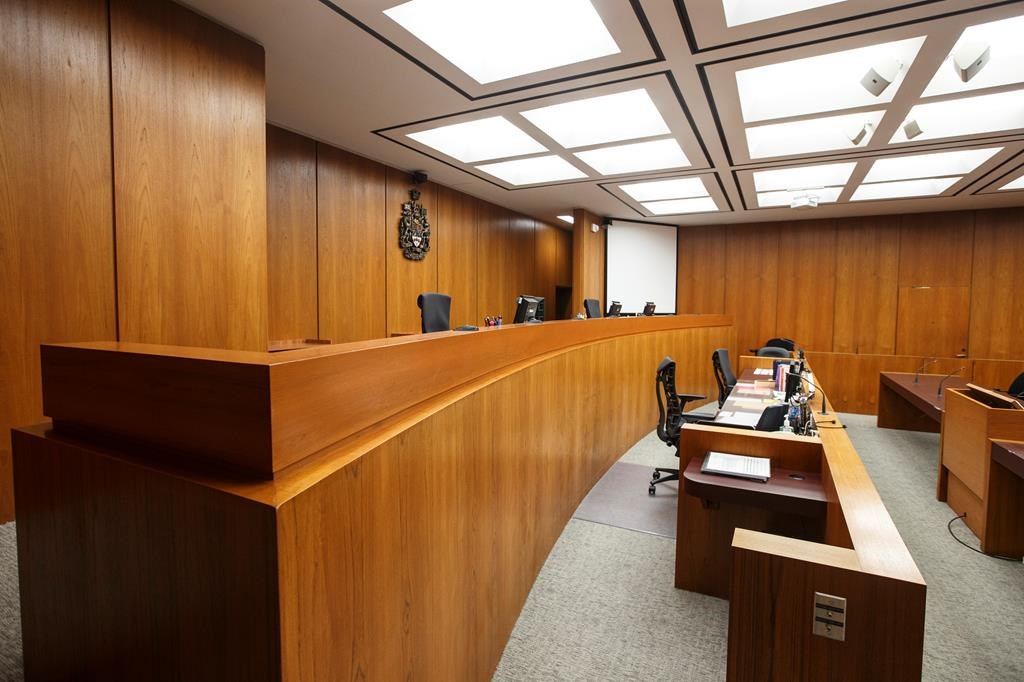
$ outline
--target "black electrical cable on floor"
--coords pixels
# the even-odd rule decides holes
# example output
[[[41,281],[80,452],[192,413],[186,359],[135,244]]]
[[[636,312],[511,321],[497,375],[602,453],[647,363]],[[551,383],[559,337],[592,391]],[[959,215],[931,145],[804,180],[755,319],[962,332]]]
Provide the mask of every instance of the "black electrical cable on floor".
[[[952,530],[952,524],[959,519],[966,519],[967,514],[966,512],[951,519],[947,525],[947,528],[951,536],[958,542],[969,549],[973,551],[988,557],[1006,561],[1019,562],[1022,560],[1016,558],[994,554],[987,553],[973,547],[968,544],[955,535]]]

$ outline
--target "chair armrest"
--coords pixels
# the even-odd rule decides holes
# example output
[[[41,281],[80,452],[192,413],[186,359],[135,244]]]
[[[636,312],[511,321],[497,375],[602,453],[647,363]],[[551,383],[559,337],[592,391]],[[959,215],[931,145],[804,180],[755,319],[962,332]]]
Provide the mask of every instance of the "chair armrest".
[[[680,393],[676,395],[684,402],[707,399],[705,395],[695,394],[684,394]]]

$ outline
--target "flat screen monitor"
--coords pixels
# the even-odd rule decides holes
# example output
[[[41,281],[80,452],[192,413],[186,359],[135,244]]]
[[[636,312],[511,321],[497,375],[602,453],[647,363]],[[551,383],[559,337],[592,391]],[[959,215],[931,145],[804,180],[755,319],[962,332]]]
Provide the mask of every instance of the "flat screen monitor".
[[[522,295],[517,298],[517,306],[514,321],[514,323],[537,322],[542,322],[544,319],[544,298],[542,297],[527,295]]]
[[[654,316],[656,304],[652,301],[647,301],[644,307],[642,312],[643,316]]]
[[[621,314],[622,304],[618,301],[611,301],[606,317],[619,317]]]

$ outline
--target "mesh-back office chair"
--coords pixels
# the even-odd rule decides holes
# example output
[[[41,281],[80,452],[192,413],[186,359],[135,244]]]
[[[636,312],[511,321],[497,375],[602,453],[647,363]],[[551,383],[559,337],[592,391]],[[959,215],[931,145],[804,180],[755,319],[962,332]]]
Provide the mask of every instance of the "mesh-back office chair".
[[[669,447],[675,448],[675,456],[679,457],[678,448],[681,428],[684,423],[699,421],[702,417],[684,413],[685,404],[690,401],[705,399],[704,395],[690,394],[677,394],[675,387],[675,374],[676,364],[671,357],[665,357],[659,365],[656,374],[656,393],[659,411],[659,420],[657,428],[658,437]],[[679,468],[655,467],[648,491],[651,496],[656,493],[656,484],[679,479]]]
[[[602,317],[600,302],[596,299],[586,299],[583,301],[587,319]]]
[[[766,347],[770,346],[782,348],[790,352],[795,351],[795,345],[792,340],[784,338],[771,338],[763,345]]]
[[[728,349],[720,348],[714,351],[712,355],[712,361],[716,382],[719,392],[718,402],[719,408],[723,405],[728,395],[736,384],[736,378],[731,367]]]
[[[781,358],[791,358],[792,356],[790,351],[788,351],[783,348],[775,346],[764,346],[756,351],[756,356],[760,357]]]
[[[419,294],[417,304],[421,311],[421,328],[423,333],[427,333],[450,330],[450,319],[451,297],[444,294],[433,292]]]
[[[1020,373],[1011,384],[1008,390],[1008,393],[1014,396],[1023,397],[1024,391],[1024,373]]]

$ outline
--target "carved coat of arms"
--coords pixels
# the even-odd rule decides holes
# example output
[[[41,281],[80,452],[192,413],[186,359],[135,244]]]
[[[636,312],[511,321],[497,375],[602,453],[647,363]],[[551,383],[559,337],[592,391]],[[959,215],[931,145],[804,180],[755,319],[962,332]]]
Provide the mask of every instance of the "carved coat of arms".
[[[427,215],[427,211],[418,201],[421,193],[417,190],[410,190],[410,201],[403,203],[399,227],[399,245],[402,249],[405,257],[412,260],[423,260],[430,247],[430,228]]]

